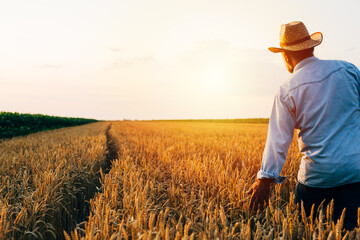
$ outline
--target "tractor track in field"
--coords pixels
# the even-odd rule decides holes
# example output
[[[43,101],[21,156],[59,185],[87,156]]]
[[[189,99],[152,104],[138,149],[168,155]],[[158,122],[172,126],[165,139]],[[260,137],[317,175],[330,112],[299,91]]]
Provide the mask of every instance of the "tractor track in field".
[[[113,160],[118,158],[118,147],[115,142],[113,137],[111,136],[110,131],[112,124],[110,123],[107,128],[105,132],[106,138],[107,139],[106,142],[107,148],[105,160],[105,169],[104,173],[106,174],[110,171],[112,163]]]
[[[100,175],[100,171],[96,179],[94,179],[94,189],[96,190],[90,190],[90,191],[86,198],[78,199],[83,202],[80,205],[84,206],[81,208],[79,208],[80,212],[78,216],[74,217],[76,218],[76,223],[72,230],[74,230],[77,228],[84,229],[84,225],[86,221],[88,221],[91,210],[90,200],[94,198],[97,192],[98,193],[102,191],[102,189],[101,184],[99,180],[101,176]],[[104,174],[104,176],[109,172],[112,166],[112,161],[118,158],[118,148],[115,142],[113,137],[111,136],[110,131],[112,124],[110,123],[106,129],[105,131],[106,139],[106,153],[105,155],[104,164],[101,169]]]

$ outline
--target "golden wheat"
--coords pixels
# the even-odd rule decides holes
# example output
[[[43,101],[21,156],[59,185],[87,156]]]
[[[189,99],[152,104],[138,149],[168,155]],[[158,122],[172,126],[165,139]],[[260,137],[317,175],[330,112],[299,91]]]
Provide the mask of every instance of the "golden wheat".
[[[71,233],[71,239],[278,239],[313,239],[342,238],[355,239],[360,237],[359,228],[351,232],[344,232],[341,219],[336,225],[331,221],[332,205],[328,207],[326,215],[321,210],[311,213],[316,215],[315,220],[305,217],[301,220],[298,208],[294,203],[294,192],[300,157],[295,139],[291,145],[283,173],[288,179],[285,183],[274,186],[269,204],[264,212],[249,212],[249,196],[245,193],[253,182],[260,166],[262,154],[266,138],[267,125],[262,124],[201,123],[173,122],[120,122],[113,123],[110,133],[117,144],[119,151],[117,160],[113,162],[112,169],[103,179],[102,190],[91,202],[92,212],[83,230],[77,229]]]
[[[6,140],[0,143],[0,239],[53,239],[62,237],[62,229],[68,229],[78,221],[84,206],[84,198],[90,197],[91,192],[95,192],[95,185],[92,181],[98,177],[99,170],[104,163],[106,147],[105,129],[108,123],[97,123],[88,125],[43,132],[23,137]]]
[[[106,166],[107,146],[105,130],[109,123],[99,123],[78,127],[45,132],[1,142],[0,163],[0,239],[50,239],[54,238],[77,239],[338,239],[360,239],[360,227],[348,232],[342,229],[344,216],[336,223],[332,222],[333,203],[310,213],[316,217],[305,218],[305,213],[294,204],[294,193],[300,157],[295,138],[291,146],[282,174],[287,176],[286,183],[272,186],[272,193],[269,203],[263,212],[249,212],[249,196],[246,192],[254,181],[259,168],[266,138],[267,124],[184,122],[112,122],[109,136],[117,147],[117,159],[113,160],[111,170],[106,175],[102,170]],[[96,180],[100,177],[101,190],[90,200],[91,212],[86,222],[79,223],[86,207],[83,198],[89,198],[96,190]]]

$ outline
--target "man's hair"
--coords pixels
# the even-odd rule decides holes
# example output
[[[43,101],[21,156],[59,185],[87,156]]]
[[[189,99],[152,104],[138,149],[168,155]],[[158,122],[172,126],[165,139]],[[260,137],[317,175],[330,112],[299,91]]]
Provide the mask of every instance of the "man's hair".
[[[311,48],[299,51],[285,51],[286,53],[287,54],[292,57],[296,59],[302,59],[313,56],[314,51],[314,47],[312,48]]]

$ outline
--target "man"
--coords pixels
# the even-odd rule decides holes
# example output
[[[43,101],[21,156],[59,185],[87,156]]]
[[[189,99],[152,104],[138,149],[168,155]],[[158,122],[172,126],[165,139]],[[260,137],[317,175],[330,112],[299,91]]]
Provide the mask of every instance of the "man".
[[[252,194],[250,205],[251,209],[262,210],[264,203],[268,202],[271,183],[282,183],[286,179],[280,175],[293,135],[294,129],[299,129],[298,138],[299,148],[303,156],[298,174],[298,182],[295,195],[297,203],[303,202],[305,212],[308,216],[314,203],[316,208],[324,199],[326,204],[334,198],[334,220],[339,218],[343,209],[346,208],[344,227],[352,230],[357,224],[357,210],[360,205],[360,72],[355,66],[345,61],[327,60],[320,60],[313,55],[314,48],[320,44],[323,38],[320,32],[309,35],[308,31],[302,22],[296,21],[281,26],[280,35],[280,48],[272,47],[268,49],[275,53],[281,52],[288,71],[293,74],[291,78],[281,86],[275,98],[268,129],[267,141],[263,156],[261,168],[257,175],[258,179],[247,193]]]

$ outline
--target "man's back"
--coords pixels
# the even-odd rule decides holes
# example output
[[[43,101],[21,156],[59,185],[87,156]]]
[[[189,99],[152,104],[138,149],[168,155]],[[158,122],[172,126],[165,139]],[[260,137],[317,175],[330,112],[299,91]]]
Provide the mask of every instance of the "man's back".
[[[298,176],[299,182],[314,187],[327,188],[360,181],[360,129],[360,77],[359,70],[353,65],[344,61],[326,60],[320,60],[315,57],[311,57],[304,60],[297,65],[291,79],[280,87],[279,96],[286,104],[294,119],[295,123],[295,128],[299,130],[299,147],[303,155]]]

